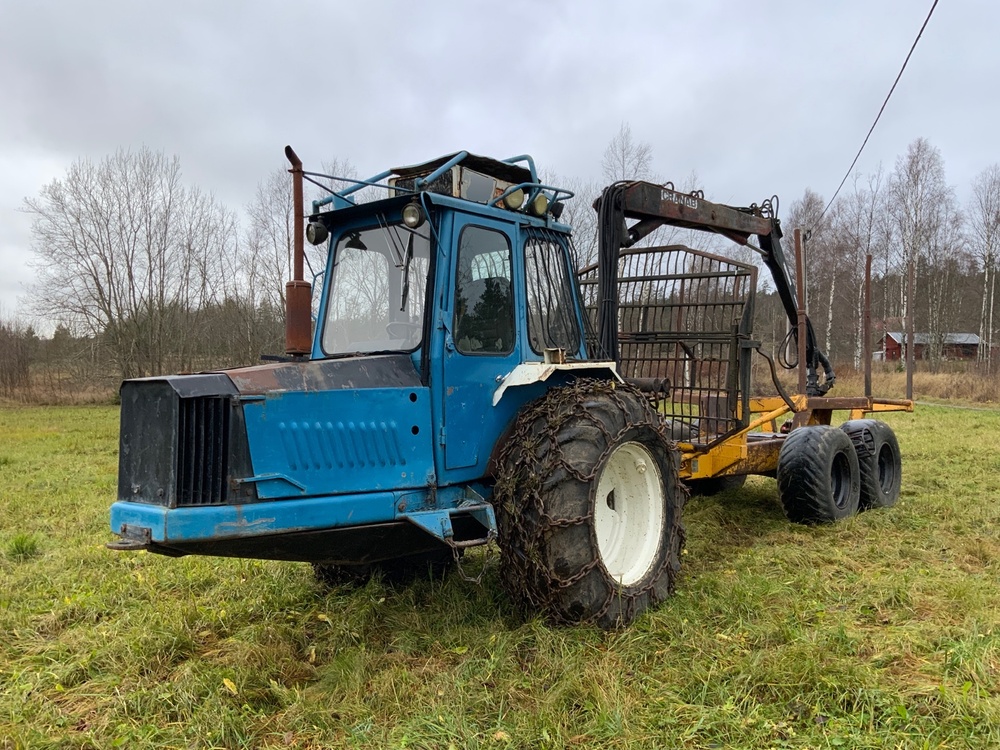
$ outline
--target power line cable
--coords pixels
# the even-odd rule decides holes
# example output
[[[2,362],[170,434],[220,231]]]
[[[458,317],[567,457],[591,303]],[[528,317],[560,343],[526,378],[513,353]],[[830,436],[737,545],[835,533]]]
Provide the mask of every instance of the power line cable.
[[[912,55],[915,48],[928,24],[939,1],[934,0],[929,12],[914,41],[893,84],[886,97],[871,127],[855,157],[834,194],[824,209],[816,223],[820,222],[833,203],[846,182],[862,153],[882,115]]]

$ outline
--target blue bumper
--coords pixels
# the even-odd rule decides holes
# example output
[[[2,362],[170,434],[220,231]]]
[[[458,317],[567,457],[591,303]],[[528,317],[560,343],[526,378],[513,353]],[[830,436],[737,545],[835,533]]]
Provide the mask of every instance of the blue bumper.
[[[343,564],[358,564],[419,553],[446,545],[461,548],[487,543],[496,536],[496,520],[492,506],[470,488],[448,488],[438,494],[439,507],[428,507],[428,492],[385,492],[228,505],[173,508],[119,500],[111,508],[111,530],[122,538],[107,546],[119,550],[146,550],[170,556],[196,554]]]
[[[342,496],[284,500],[249,504],[171,508],[157,505],[119,501],[111,506],[111,531],[124,536],[134,536],[139,530],[151,543],[166,544],[215,540],[292,533],[309,530],[363,525],[396,520],[396,493],[382,492]]]

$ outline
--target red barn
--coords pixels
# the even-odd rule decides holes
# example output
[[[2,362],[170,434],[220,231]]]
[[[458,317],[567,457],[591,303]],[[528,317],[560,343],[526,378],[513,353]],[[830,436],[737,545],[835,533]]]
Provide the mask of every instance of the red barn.
[[[978,334],[968,333],[945,333],[942,349],[942,358],[956,360],[973,360],[977,358],[980,340]],[[884,336],[882,350],[882,358],[887,361],[898,361],[905,358],[905,345],[906,337],[904,332],[887,332]],[[925,359],[925,351],[931,339],[928,333],[914,333],[914,359]]]

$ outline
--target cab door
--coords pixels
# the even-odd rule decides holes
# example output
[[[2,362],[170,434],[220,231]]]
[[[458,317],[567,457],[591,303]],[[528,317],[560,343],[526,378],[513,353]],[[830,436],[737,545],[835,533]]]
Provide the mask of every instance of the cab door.
[[[483,475],[495,442],[507,422],[493,408],[492,399],[501,379],[521,361],[518,337],[518,286],[515,282],[514,250],[517,239],[516,227],[477,216],[457,214],[453,227],[454,239],[450,279],[451,308],[444,322],[443,381],[443,424],[440,437],[445,483],[472,480]]]

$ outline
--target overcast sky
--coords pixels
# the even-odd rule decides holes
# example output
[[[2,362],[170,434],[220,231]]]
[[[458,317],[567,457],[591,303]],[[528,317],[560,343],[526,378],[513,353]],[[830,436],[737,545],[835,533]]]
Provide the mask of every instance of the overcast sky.
[[[462,149],[500,158],[530,152],[541,170],[583,178],[599,178],[602,151],[625,121],[636,139],[652,145],[656,174],[680,183],[694,170],[708,199],[744,205],[777,193],[787,208],[808,187],[829,198],[855,154],[930,7],[932,0],[728,1],[533,0],[348,2],[177,0],[171,2],[0,0],[0,309],[15,313],[30,283],[30,225],[21,204],[83,156],[98,160],[122,147],[148,146],[179,157],[186,179],[237,209],[249,202],[258,181],[283,162],[283,146],[291,143],[309,168],[340,157],[366,175]],[[948,179],[964,201],[973,175],[1000,159],[998,144],[1000,3],[990,0],[942,0],[857,168],[867,173],[881,162],[889,169],[914,138],[925,136],[944,156]]]

